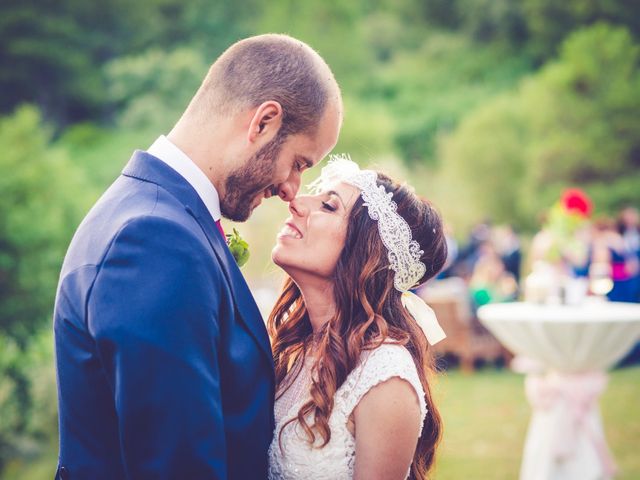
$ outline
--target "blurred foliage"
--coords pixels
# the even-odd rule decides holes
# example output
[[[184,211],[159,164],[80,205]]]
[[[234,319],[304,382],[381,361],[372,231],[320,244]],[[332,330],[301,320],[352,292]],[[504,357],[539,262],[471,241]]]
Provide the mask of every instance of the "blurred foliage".
[[[5,463],[19,452],[23,455],[37,453],[38,440],[55,433],[55,385],[53,373],[53,349],[49,323],[58,275],[64,254],[74,229],[95,196],[87,194],[91,189],[84,180],[81,170],[73,166],[62,149],[49,147],[50,131],[42,123],[37,108],[25,106],[17,110],[14,115],[0,119],[0,149],[4,152],[0,160],[0,303],[0,472]]]
[[[540,63],[558,54],[557,48],[574,30],[602,21],[626,27],[635,36],[640,35],[640,3],[624,0],[532,0],[515,1],[511,0],[429,0],[421,3],[424,21],[429,24],[463,33],[477,42],[486,43],[502,42],[512,46],[529,50]]]
[[[12,338],[0,335],[0,414],[0,472],[13,459],[19,457],[26,459],[38,457],[43,447],[56,440],[57,424],[56,416],[57,410],[55,377],[53,363],[53,342],[51,329],[41,331],[30,339],[28,348],[22,348]]]
[[[111,183],[116,179],[136,148],[147,148],[160,133],[155,129],[132,129],[104,127],[91,123],[80,123],[67,128],[54,143],[68,153],[68,156],[77,168],[82,170],[91,185],[96,187],[94,194],[95,198]]]
[[[563,45],[560,57],[523,82],[517,90],[497,97],[468,115],[454,134],[442,143],[442,168],[440,182],[457,186],[442,203],[451,208],[451,216],[462,221],[481,217],[488,211],[496,222],[510,222],[530,230],[536,227],[540,215],[567,185],[580,185],[594,200],[598,211],[610,214],[625,204],[640,204],[640,117],[636,114],[640,108],[640,83],[639,46],[625,29],[598,24],[573,34]],[[470,201],[455,201],[461,189]]]
[[[0,149],[4,152],[0,159],[0,274],[0,333],[7,333],[22,343],[40,326],[49,319],[55,294],[55,287],[65,251],[75,227],[88,208],[93,197],[87,194],[92,188],[85,183],[81,170],[73,167],[63,150],[49,147],[49,130],[42,125],[38,111],[32,107],[21,107],[14,115],[0,119]]]
[[[452,132],[467,113],[490,97],[514,86],[521,77],[531,71],[531,63],[527,55],[516,55],[507,49],[495,46],[491,48],[475,44],[464,36],[447,33],[436,33],[427,38],[415,52],[399,54],[381,69],[376,79],[368,84],[364,93],[365,98],[376,98],[387,104],[395,124],[394,144],[401,158],[409,165],[422,163],[433,165],[437,163],[436,148],[438,138]]]
[[[62,125],[79,118],[96,117],[104,103],[103,97],[104,81],[99,66],[104,61],[127,52],[148,46],[152,40],[162,36],[165,19],[162,14],[161,1],[151,0],[137,4],[120,0],[107,0],[96,4],[79,0],[64,0],[53,2],[45,2],[34,0],[7,0],[0,4],[0,52],[1,90],[13,93],[3,97],[2,108],[5,112],[12,110],[18,102],[37,102],[49,118]]]
[[[109,121],[119,105],[103,93],[108,81],[103,72],[105,63],[117,58],[144,55],[149,48],[175,50],[178,46],[196,49],[209,64],[224,48],[237,39],[255,32],[284,31],[310,43],[328,60],[344,88],[368,83],[378,66],[389,61],[398,53],[414,52],[436,31],[454,32],[475,44],[511,49],[516,55],[534,56],[541,63],[556,54],[557,47],[572,30],[603,20],[625,26],[635,35],[640,34],[640,4],[624,0],[524,0],[520,3],[509,0],[385,0],[344,2],[340,0],[299,2],[288,0],[267,3],[248,0],[241,2],[212,2],[205,0],[147,0],[136,2],[105,0],[99,3],[68,0],[45,2],[34,0],[5,0],[0,5],[0,89],[5,93],[0,101],[0,112],[9,113],[22,101],[35,102],[58,129],[76,121]]]
[[[640,34],[640,3],[626,0],[565,0],[561,2],[554,0],[524,0],[521,5],[527,25],[530,47],[536,56],[541,60],[545,60],[557,53],[557,48],[574,30],[603,21],[625,27],[637,38]]]
[[[249,32],[241,26],[247,22],[240,17],[252,10],[249,2],[211,2],[204,0],[147,0],[136,2],[121,0],[105,0],[96,3],[77,0],[42,1],[38,0],[4,0],[0,5],[0,89],[3,93],[0,102],[0,112],[9,113],[22,101],[37,103],[47,118],[55,123],[57,130],[76,121],[109,119],[115,106],[104,93],[107,81],[102,71],[105,63],[117,57],[139,54],[149,48],[175,48],[176,44],[198,43],[202,51],[213,59],[230,43]]]
[[[185,108],[199,86],[208,69],[208,65],[204,62],[201,55],[194,49],[180,48],[173,51],[166,52],[158,49],[150,49],[139,55],[116,58],[105,66],[108,88],[107,95],[119,108],[119,124],[124,128],[147,129],[154,128],[158,131],[167,131]]]

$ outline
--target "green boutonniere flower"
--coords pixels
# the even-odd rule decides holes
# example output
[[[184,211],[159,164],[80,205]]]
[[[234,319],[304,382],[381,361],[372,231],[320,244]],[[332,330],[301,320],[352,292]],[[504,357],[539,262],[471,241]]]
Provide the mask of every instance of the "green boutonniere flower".
[[[226,238],[228,247],[234,258],[238,266],[241,267],[246,264],[250,256],[249,247],[248,243],[241,237],[239,232],[234,228],[232,234],[226,234]]]

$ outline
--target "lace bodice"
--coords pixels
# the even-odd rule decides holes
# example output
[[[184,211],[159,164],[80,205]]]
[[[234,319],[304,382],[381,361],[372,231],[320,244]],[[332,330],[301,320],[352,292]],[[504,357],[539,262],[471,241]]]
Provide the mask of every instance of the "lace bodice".
[[[309,444],[306,434],[297,421],[290,423],[284,427],[281,438],[282,450],[279,445],[279,434],[287,420],[295,417],[303,403],[309,400],[310,374],[312,363],[307,361],[292,385],[276,402],[275,411],[276,426],[273,440],[269,450],[269,479],[307,479],[326,480],[349,479],[353,477],[355,461],[355,438],[347,428],[350,415],[364,395],[373,387],[393,377],[399,377],[409,382],[417,392],[423,421],[427,412],[424,392],[413,360],[409,352],[403,346],[386,343],[372,351],[363,352],[360,363],[348,376],[334,396],[334,405],[329,421],[331,436],[329,443],[322,448],[317,448],[321,443],[320,435],[316,436],[315,448]]]

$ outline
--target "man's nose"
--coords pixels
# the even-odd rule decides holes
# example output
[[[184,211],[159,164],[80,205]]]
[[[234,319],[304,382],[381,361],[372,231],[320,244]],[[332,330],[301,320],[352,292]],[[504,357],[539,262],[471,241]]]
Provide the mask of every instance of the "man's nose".
[[[278,194],[281,199],[286,202],[291,202],[296,196],[298,192],[300,185],[300,176],[292,174],[286,181],[278,185]]]

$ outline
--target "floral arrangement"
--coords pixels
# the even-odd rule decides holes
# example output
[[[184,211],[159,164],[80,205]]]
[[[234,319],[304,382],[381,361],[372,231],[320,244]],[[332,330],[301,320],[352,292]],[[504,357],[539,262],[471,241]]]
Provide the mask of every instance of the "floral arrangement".
[[[584,246],[576,237],[576,232],[586,224],[590,217],[593,210],[593,205],[591,200],[582,190],[575,188],[571,188],[565,190],[562,194],[560,200],[555,203],[549,211],[547,220],[543,227],[553,238],[553,246],[547,253],[548,260],[557,261],[561,259],[563,251],[580,249]]]

